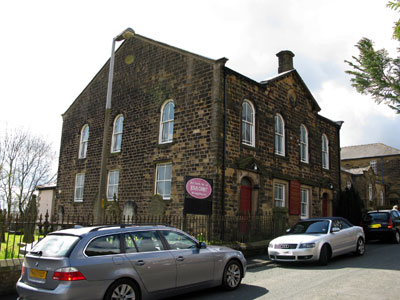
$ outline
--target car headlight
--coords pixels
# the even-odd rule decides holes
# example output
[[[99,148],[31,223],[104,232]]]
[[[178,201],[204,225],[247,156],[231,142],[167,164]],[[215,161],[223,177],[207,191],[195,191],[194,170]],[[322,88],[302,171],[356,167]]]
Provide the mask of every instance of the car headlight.
[[[301,243],[299,247],[300,248],[315,248],[315,243]]]
[[[271,243],[270,242],[268,248],[274,248],[274,245]]]

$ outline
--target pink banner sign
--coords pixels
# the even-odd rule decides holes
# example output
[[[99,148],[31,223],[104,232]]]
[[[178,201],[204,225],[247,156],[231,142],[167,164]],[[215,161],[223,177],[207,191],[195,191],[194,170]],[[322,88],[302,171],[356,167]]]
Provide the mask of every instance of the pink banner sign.
[[[204,199],[208,198],[211,194],[212,192],[212,188],[210,184],[205,180],[200,178],[191,178],[186,184],[186,190],[190,196],[191,196],[197,199]]]

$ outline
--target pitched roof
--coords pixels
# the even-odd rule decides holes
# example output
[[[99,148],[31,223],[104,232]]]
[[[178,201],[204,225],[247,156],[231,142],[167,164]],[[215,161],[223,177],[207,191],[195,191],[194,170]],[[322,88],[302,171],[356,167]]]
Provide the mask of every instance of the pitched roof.
[[[347,169],[342,167],[341,170],[342,171],[349,173],[353,175],[361,175],[371,167],[369,165],[368,167],[364,167],[356,168]]]
[[[354,159],[374,157],[388,156],[395,155],[400,155],[400,150],[386,145],[381,143],[376,143],[374,144],[370,144],[354,146],[344,147],[341,148],[341,160]]]
[[[315,109],[318,113],[321,109],[317,102],[299,74],[296,69],[292,69],[278,74],[277,75],[265,80],[260,82],[261,85],[265,85],[281,79],[292,74],[297,77],[303,86],[305,90],[308,94],[312,102],[314,110]]]

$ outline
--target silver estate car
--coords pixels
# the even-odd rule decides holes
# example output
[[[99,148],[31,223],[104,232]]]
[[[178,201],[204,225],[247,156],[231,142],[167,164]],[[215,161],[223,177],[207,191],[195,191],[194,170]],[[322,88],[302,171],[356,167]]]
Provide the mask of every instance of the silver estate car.
[[[18,300],[91,299],[129,299],[133,300],[158,299],[207,287],[221,286],[228,290],[234,290],[239,286],[246,271],[246,260],[241,252],[223,246],[208,246],[182,231],[175,228],[164,226],[103,226],[76,228],[57,231],[48,235],[35,246],[25,257],[20,278],[17,284]]]
[[[365,236],[362,227],[354,226],[346,219],[339,217],[329,217],[325,218],[318,218],[303,220],[299,222],[285,235],[272,240],[269,245],[268,250],[269,256],[271,260],[284,262],[293,261],[315,261],[322,265],[326,265],[330,258],[343,254],[352,252],[360,256],[364,254],[365,250]]]

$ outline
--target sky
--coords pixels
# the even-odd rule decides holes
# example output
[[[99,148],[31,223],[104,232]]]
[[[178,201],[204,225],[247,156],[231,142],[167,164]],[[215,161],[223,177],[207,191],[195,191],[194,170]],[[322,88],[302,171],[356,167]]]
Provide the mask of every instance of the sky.
[[[359,54],[354,45],[364,36],[373,40],[377,49],[386,48],[392,56],[396,56],[399,43],[392,39],[393,24],[400,17],[399,13],[386,8],[387,0],[203,0],[199,1],[183,0],[115,0],[111,1],[97,0],[14,0],[0,2],[0,35],[1,39],[0,56],[0,131],[21,127],[50,141],[55,151],[59,152],[62,126],[62,115],[110,57],[113,38],[129,26],[138,34],[212,59],[229,58],[226,66],[256,81],[261,81],[277,75],[278,66],[277,53],[282,50],[290,50],[295,54],[294,66],[321,107],[320,115],[335,121],[344,121],[341,131],[341,146],[381,143],[400,149],[400,116],[383,104],[377,105],[370,96],[358,94],[350,83],[350,77],[344,72],[350,68],[344,61]]]

